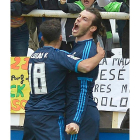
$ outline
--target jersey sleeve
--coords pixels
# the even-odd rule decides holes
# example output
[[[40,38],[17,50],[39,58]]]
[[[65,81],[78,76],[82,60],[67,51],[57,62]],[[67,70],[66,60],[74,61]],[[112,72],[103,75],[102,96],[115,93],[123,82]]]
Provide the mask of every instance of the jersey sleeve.
[[[73,71],[78,72],[78,64],[84,59],[81,59],[77,57],[75,57],[69,53],[68,52],[57,49],[55,49],[51,56],[51,59],[57,63],[57,64],[62,66],[69,70]]]
[[[77,109],[75,113],[74,117],[72,121],[73,122],[80,126],[82,121],[83,121],[86,111],[88,102],[88,95],[84,90],[84,88],[81,88],[80,96],[79,97]]]

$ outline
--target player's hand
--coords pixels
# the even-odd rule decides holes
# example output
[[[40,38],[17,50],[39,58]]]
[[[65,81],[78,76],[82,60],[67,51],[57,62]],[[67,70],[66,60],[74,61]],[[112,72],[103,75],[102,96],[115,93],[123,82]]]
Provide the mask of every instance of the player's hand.
[[[62,4],[65,4],[66,2],[66,0],[60,0],[61,5]]]
[[[101,47],[99,42],[97,42],[97,53],[100,54],[103,59],[105,55],[105,50]]]
[[[70,135],[77,134],[79,131],[79,126],[75,123],[71,123],[67,125],[66,124],[66,129],[65,130],[67,134],[72,134]]]

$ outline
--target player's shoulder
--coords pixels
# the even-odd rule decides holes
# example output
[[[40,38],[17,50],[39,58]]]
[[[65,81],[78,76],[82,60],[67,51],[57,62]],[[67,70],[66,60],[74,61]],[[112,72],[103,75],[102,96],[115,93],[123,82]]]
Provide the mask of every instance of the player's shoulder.
[[[84,42],[80,45],[82,46],[81,49],[83,46],[83,50],[85,50],[85,51],[91,48],[96,48],[96,45],[93,39],[89,39],[89,40],[82,41]],[[80,49],[80,48],[79,47],[79,49]]]
[[[30,56],[29,63],[32,62],[37,62],[35,63],[42,61],[47,58],[48,58],[48,55],[50,51],[49,49],[40,48],[38,49]]]
[[[52,54],[65,55],[71,54],[70,53],[64,50],[62,50],[54,48],[53,52],[52,53]]]
[[[90,39],[86,41],[88,42],[88,43],[93,46],[97,46],[96,45],[93,39]]]
[[[67,58],[70,53],[66,51],[55,48],[48,54],[48,58],[51,60],[55,61],[58,60],[56,61],[60,60],[63,61],[61,60]]]
[[[96,42],[95,44],[94,40],[92,40],[92,46],[95,47],[96,47]]]
[[[70,53],[64,50],[58,50],[61,52],[68,54],[70,54]]]

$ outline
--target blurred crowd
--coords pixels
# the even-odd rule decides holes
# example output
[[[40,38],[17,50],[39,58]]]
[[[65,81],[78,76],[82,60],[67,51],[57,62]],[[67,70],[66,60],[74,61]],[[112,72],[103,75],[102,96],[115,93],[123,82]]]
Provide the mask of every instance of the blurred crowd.
[[[97,8],[99,11],[104,12],[122,12],[129,13],[129,0],[11,0],[11,56],[27,56],[28,51],[28,47],[35,51],[36,50],[40,47],[43,47],[43,42],[41,39],[41,35],[39,27],[42,22],[46,20],[53,19],[51,18],[42,17],[38,17],[20,16],[23,14],[27,14],[33,10],[35,9],[52,10],[61,10],[66,13],[72,13],[74,14],[79,13],[86,8],[91,7]],[[71,34],[72,30],[75,20],[74,18],[59,18],[61,22],[62,32],[62,41],[60,49],[70,52],[74,43],[75,39]],[[122,54],[123,58],[129,58],[129,20],[116,20],[117,27],[116,31],[118,32],[119,38],[119,45],[121,49],[122,47]],[[102,22],[106,29],[106,35],[104,36],[97,35],[99,36],[93,40],[96,42],[99,41],[102,47],[105,49],[106,53],[105,57],[110,58],[114,55],[112,51],[113,39],[112,31],[110,21],[109,19],[103,19]]]

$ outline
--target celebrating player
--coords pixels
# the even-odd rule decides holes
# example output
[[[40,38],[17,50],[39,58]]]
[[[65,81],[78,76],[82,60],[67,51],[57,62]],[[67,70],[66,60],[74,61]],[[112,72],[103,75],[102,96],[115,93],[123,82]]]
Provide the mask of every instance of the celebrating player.
[[[30,93],[30,97],[25,107],[24,133],[23,140],[65,140],[64,133],[64,129],[65,127],[63,113],[64,115],[65,99],[65,78],[70,69],[71,71],[87,73],[88,72],[95,68],[104,56],[105,54],[104,50],[98,45],[97,48],[97,54],[93,57],[89,59],[83,60],[70,54],[64,51],[59,50],[60,45],[62,40],[61,29],[61,25],[59,20],[53,19],[55,20],[49,20],[42,23],[40,27],[40,31],[42,32],[42,39],[44,42],[44,47],[37,50],[30,57],[28,70],[29,76],[29,81],[31,90]],[[72,131],[73,134],[77,133],[77,129],[75,127]]]
[[[99,126],[99,112],[97,108],[96,109],[96,104],[93,100],[93,96],[92,91],[96,80],[98,75],[99,65],[97,65],[91,72],[87,73],[77,73],[73,72],[69,73],[67,77],[66,92],[67,96],[66,101],[66,111],[65,115],[66,119],[66,130],[67,134],[76,134],[74,135],[66,135],[66,140],[98,140]],[[72,34],[76,37],[76,42],[71,52],[71,53],[75,54],[75,56],[80,58],[85,59],[95,56],[97,54],[96,47],[95,43],[94,43],[93,39],[97,37],[97,34],[102,35],[106,34],[105,33],[105,28],[101,25],[102,20],[101,16],[98,10],[94,8],[86,8],[88,9],[82,11],[79,15],[74,24],[74,26],[72,30]],[[75,127],[80,132],[77,134],[71,132]]]

